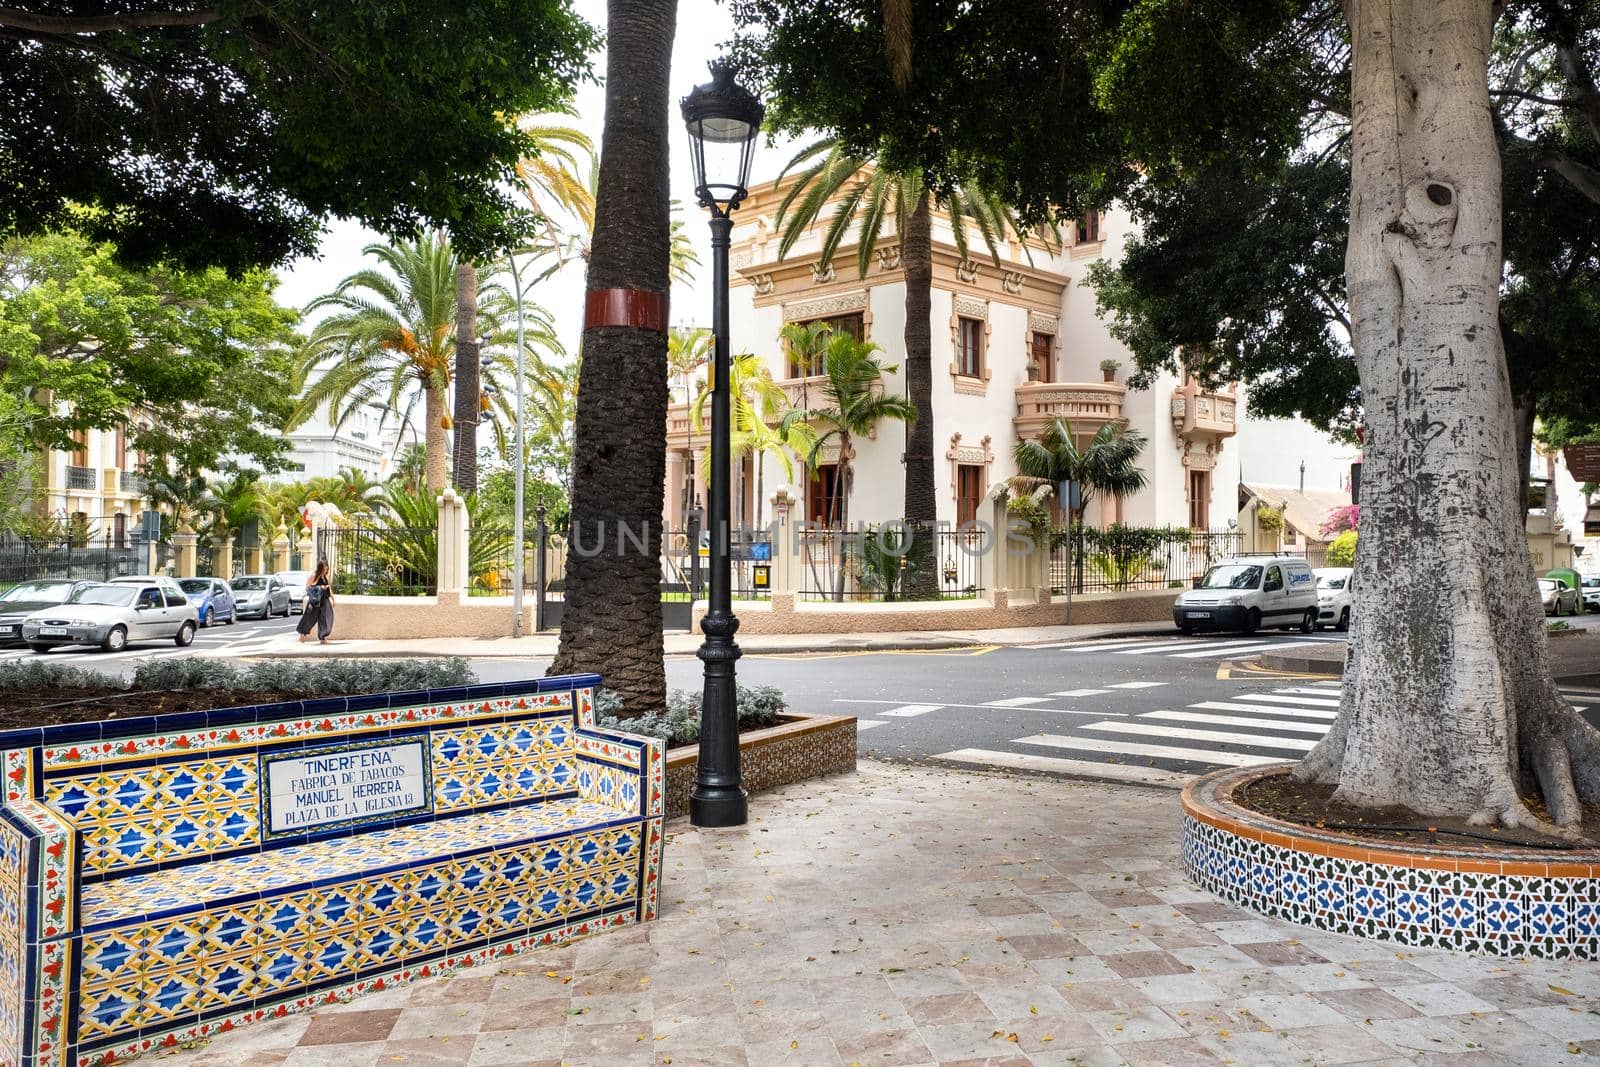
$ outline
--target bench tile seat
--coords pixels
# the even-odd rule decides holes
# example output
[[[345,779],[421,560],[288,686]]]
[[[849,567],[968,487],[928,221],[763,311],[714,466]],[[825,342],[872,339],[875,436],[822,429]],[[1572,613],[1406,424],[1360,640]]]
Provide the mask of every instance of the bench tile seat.
[[[338,882],[356,875],[376,875],[441,859],[485,852],[504,845],[567,835],[578,829],[628,822],[629,814],[610,805],[573,799],[547,802],[461,816],[222,859],[88,884],[81,891],[81,915],[85,933],[132,918],[153,919],[166,913],[194,910],[245,897],[270,895],[290,886]]]

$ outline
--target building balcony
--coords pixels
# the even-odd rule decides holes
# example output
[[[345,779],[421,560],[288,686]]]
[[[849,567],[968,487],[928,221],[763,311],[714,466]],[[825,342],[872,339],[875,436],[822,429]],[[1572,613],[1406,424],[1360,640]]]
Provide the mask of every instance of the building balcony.
[[[690,447],[692,426],[690,405],[686,403],[670,404],[667,411],[666,430],[666,441],[669,449],[685,449]],[[703,426],[699,435],[703,447],[708,442],[708,433]],[[709,405],[706,412],[709,417]]]
[[[90,491],[95,490],[98,484],[97,472],[95,468],[82,466],[68,465],[67,470],[67,490],[72,491]]]
[[[1015,431],[1019,439],[1038,437],[1055,419],[1066,420],[1075,435],[1092,435],[1104,425],[1122,419],[1126,386],[1119,383],[1089,382],[1027,382],[1016,387],[1015,396],[1017,413],[1014,418]]]
[[[1180,438],[1190,442],[1204,441],[1215,442],[1237,434],[1237,405],[1236,386],[1231,385],[1223,392],[1205,392],[1196,381],[1174,389],[1171,405],[1171,415],[1174,427]]]
[[[119,488],[122,493],[142,497],[148,494],[148,479],[132,472],[122,471],[119,477]]]

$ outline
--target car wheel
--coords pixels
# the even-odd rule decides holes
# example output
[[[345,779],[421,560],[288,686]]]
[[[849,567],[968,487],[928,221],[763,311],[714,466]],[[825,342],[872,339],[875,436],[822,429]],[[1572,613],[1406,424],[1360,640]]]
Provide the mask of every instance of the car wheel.
[[[44,654],[49,652],[54,646],[48,644],[33,642],[29,642],[28,646],[35,654]]]
[[[229,617],[226,624],[230,626],[238,624],[238,612],[236,606],[230,613]]]
[[[1243,630],[1244,635],[1254,635],[1259,628],[1261,623],[1261,614],[1259,610],[1252,608],[1247,615]]]
[[[192,621],[185,621],[180,627],[174,639],[175,643],[178,647],[188,647],[193,641],[195,636],[196,626]]]
[[[202,608],[199,613],[198,618],[198,625],[203,628],[209,626],[208,617],[208,609]]]
[[[1342,609],[1337,625],[1336,629],[1341,632],[1345,632],[1349,630],[1350,612],[1349,607]]]
[[[1315,610],[1307,612],[1303,618],[1300,628],[1301,633],[1310,634],[1316,631],[1316,620],[1317,614]]]
[[[101,647],[108,652],[118,652],[123,650],[127,643],[127,630],[120,625],[112,628],[102,642]]]

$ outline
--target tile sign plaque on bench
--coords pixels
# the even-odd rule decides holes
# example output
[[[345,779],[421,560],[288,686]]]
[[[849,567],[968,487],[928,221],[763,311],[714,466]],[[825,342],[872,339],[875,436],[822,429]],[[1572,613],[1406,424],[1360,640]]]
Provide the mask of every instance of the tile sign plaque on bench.
[[[330,746],[282,755],[261,755],[262,779],[268,785],[265,797],[269,835],[292,834],[379,821],[431,810],[431,789],[422,738],[395,744]]]

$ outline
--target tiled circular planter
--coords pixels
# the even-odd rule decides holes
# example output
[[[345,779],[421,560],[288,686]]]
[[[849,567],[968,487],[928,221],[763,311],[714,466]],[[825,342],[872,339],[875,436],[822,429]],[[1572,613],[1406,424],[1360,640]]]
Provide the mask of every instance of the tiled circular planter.
[[[1288,764],[1220,771],[1195,780],[1183,790],[1182,858],[1187,875],[1199,886],[1237,904],[1269,916],[1326,930],[1403,944],[1513,956],[1600,959],[1600,850],[1556,851],[1509,847],[1488,852],[1422,844],[1385,846],[1347,834],[1305,827],[1251,812],[1233,801],[1234,791],[1265,776],[1284,773]]]

